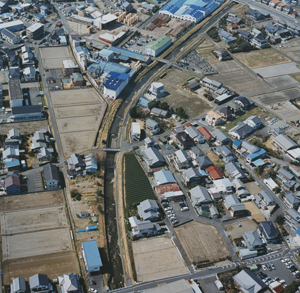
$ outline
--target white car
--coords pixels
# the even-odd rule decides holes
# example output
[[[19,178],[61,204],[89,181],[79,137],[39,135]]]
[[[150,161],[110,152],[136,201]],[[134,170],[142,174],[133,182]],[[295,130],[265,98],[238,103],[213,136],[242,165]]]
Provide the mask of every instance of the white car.
[[[263,264],[262,267],[262,268],[265,272],[267,269],[266,265]]]

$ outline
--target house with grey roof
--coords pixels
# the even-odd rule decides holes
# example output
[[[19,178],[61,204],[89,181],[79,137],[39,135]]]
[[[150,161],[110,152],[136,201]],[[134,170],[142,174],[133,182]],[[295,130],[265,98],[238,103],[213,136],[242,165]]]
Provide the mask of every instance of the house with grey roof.
[[[232,162],[236,160],[236,158],[233,153],[231,149],[226,145],[221,145],[216,148],[215,152],[217,155],[221,155],[224,162],[227,163]]]
[[[157,185],[161,185],[173,183],[176,183],[176,181],[171,172],[172,171],[166,170],[161,170],[157,172],[154,172],[154,175],[155,181]]]
[[[189,191],[193,205],[196,206],[200,206],[203,204],[208,204],[213,202],[211,197],[205,187],[201,186],[198,185],[190,190]]]
[[[206,154],[197,146],[193,146],[189,151],[191,156],[195,161],[197,159],[195,158],[202,156]]]
[[[281,167],[277,172],[277,176],[280,180],[281,178],[281,181],[288,181],[294,179],[294,175],[290,172],[285,169],[286,168]]]
[[[254,130],[259,128],[261,125],[261,119],[257,116],[251,116],[249,117],[245,120],[244,121],[245,124],[247,124],[254,129]]]
[[[165,118],[167,116],[168,112],[167,110],[163,110],[155,107],[151,109],[150,115],[152,115],[157,116],[161,118]]]
[[[26,283],[24,278],[22,277],[18,277],[14,279],[13,280],[13,281],[11,285],[10,286],[10,292],[13,293],[26,293]]]
[[[191,165],[191,160],[188,156],[187,152],[185,150],[181,150],[181,149],[175,152],[174,160],[175,164],[175,165],[178,170],[185,169],[189,168]]]
[[[37,156],[38,160],[41,161],[48,161],[53,154],[54,153],[54,149],[52,148],[43,147],[41,148],[40,148],[38,153]]]
[[[194,126],[190,126],[186,128],[185,131],[196,143],[204,143],[206,139],[205,138],[199,131],[199,130],[194,127]]]
[[[58,280],[60,288],[62,293],[81,293],[81,287],[78,274],[70,273],[59,276],[58,275]]]
[[[285,151],[287,151],[295,148],[298,147],[298,144],[291,139],[291,138],[286,135],[282,134],[280,134],[274,138],[273,141],[275,144]]]
[[[85,168],[85,164],[81,156],[75,153],[73,153],[67,161],[68,164],[69,174],[70,175],[72,176],[82,174]]]
[[[231,140],[225,133],[218,129],[217,129],[213,131],[212,134],[214,136],[216,140],[215,139],[216,144],[220,145],[224,145],[229,143]]]
[[[237,163],[233,162],[230,162],[225,165],[225,169],[230,177],[235,179],[239,179],[246,178],[246,175]]]
[[[243,110],[247,110],[248,109],[254,104],[253,101],[243,96],[239,96],[241,97],[237,97],[234,101],[234,103],[235,103],[241,106]]]
[[[146,121],[146,131],[152,134],[153,135],[158,134],[160,132],[160,128],[158,122],[155,121],[155,120],[148,118]]]
[[[300,204],[300,202],[298,198],[293,194],[292,193],[289,193],[285,194],[285,195],[283,199],[284,203],[286,204],[288,208],[295,208],[293,209],[297,210]]]
[[[19,141],[21,144],[22,140],[20,133],[18,129],[12,128],[14,129],[9,130],[7,137],[9,139],[15,139]]]
[[[257,230],[253,230],[255,231],[246,231],[242,236],[246,245],[249,250],[257,250],[259,251],[264,249],[266,245],[267,244],[263,242],[258,233]]]
[[[236,217],[244,215],[246,211],[246,207],[245,204],[239,202],[238,198],[235,195],[231,194],[224,198],[224,205],[230,212],[233,217]]]
[[[230,129],[228,133],[233,137],[237,139],[242,139],[244,138],[254,131],[254,129],[246,123],[242,122],[239,121],[236,126],[231,129]]]
[[[155,140],[151,137],[146,137],[144,140],[144,144],[146,148],[150,148],[155,146]]]
[[[157,148],[151,147],[146,149],[143,152],[143,154],[145,162],[149,168],[156,168],[165,165],[165,160]]]
[[[30,277],[29,278],[30,290],[33,292],[48,292],[49,290],[49,283],[50,283],[47,275],[43,274],[36,274]]]
[[[135,216],[129,218],[129,222],[132,228],[131,235],[136,237],[137,238],[145,237],[150,236],[156,235],[160,233],[161,229],[159,225],[157,223],[153,223],[150,221],[149,220],[143,221],[138,220]]]
[[[253,273],[248,270],[249,269],[245,269],[233,276],[233,278],[235,282],[239,287],[242,292],[247,293],[257,293],[261,292],[268,287],[267,286],[267,285]]]
[[[196,157],[196,160],[198,164],[200,169],[203,170],[204,170],[213,165],[213,164],[209,158],[205,155],[204,156]]]
[[[200,182],[201,179],[201,175],[198,169],[192,167],[182,171],[182,177],[186,185],[188,184],[195,183],[196,183]]]
[[[276,203],[274,199],[269,193],[264,190],[261,190],[258,194],[262,200],[266,203],[267,206],[273,205],[277,204]]]
[[[273,222],[271,221],[264,221],[259,223],[257,230],[261,238],[267,243],[276,243],[280,237],[280,235],[276,228],[275,227]]]
[[[159,219],[159,214],[158,210],[159,208],[155,200],[149,199],[145,199],[147,200],[142,201],[137,207],[139,215],[143,220],[156,221]]]
[[[220,215],[218,211],[214,205],[210,205],[209,210],[211,217],[211,218],[216,219],[214,218],[219,218]]]
[[[48,190],[55,189],[59,188],[59,184],[60,184],[58,168],[54,165],[54,164],[50,163],[43,166],[43,171],[45,186]]]

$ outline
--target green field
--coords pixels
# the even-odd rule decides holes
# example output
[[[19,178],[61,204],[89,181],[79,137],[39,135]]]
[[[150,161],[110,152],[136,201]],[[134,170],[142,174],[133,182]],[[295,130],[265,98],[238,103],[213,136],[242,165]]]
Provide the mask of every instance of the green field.
[[[146,199],[156,199],[150,184],[147,177],[139,163],[133,154],[129,153],[124,155],[125,163],[125,181],[126,199],[126,203],[128,207],[135,203],[139,203]]]

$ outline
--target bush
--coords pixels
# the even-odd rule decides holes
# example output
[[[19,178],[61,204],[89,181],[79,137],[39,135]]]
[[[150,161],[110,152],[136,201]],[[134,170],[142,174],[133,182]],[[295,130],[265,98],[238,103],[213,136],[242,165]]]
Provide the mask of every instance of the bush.
[[[214,41],[218,42],[222,41],[221,40],[219,36],[218,31],[216,27],[212,27],[207,33]]]
[[[132,118],[139,118],[140,116],[140,112],[139,114],[138,108],[139,107],[136,106],[132,107],[129,111],[129,113]]]

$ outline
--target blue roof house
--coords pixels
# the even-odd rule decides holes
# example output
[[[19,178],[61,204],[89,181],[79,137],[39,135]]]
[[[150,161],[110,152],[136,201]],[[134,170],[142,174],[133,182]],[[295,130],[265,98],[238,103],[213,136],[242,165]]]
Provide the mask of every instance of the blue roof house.
[[[103,266],[98,247],[96,240],[90,240],[92,241],[88,241],[82,242],[82,251],[85,268],[87,272],[89,275],[94,272],[99,272],[101,267]]]

